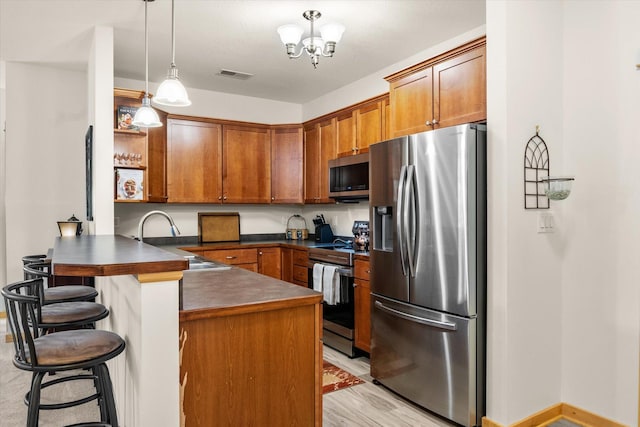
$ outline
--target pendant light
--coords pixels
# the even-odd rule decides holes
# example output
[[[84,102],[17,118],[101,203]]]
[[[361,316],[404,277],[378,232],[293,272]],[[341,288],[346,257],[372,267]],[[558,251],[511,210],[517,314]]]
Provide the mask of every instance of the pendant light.
[[[158,105],[182,107],[192,105],[185,88],[178,78],[178,70],[175,64],[175,19],[174,0],[172,0],[172,59],[167,78],[162,82],[157,91],[156,95],[153,99],[153,103]]]
[[[134,117],[132,124],[135,126],[146,128],[161,127],[162,123],[159,118],[155,110],[151,107],[148,92],[148,46],[147,3],[154,0],[143,0],[145,3],[145,93],[143,98],[141,107],[139,107]]]

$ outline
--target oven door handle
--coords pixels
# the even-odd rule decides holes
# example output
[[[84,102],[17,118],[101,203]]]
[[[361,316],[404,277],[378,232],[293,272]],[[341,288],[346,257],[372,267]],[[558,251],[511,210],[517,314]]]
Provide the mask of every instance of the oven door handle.
[[[312,270],[314,265],[317,264],[321,264],[325,266],[328,266],[337,267],[336,273],[337,272],[340,276],[349,277],[354,277],[353,270],[352,268],[346,268],[342,266],[327,263],[323,262],[315,262],[311,259],[308,263],[308,269]]]

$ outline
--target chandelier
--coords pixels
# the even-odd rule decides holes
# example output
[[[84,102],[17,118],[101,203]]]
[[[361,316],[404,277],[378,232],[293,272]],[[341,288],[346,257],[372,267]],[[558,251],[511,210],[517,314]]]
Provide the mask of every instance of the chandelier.
[[[345,29],[343,25],[333,23],[323,25],[320,29],[320,38],[314,34],[314,22],[321,17],[321,13],[316,10],[308,10],[303,13],[303,17],[310,22],[310,36],[302,41],[302,47],[298,53],[294,52],[305,30],[296,24],[289,24],[281,26],[277,29],[281,39],[286,48],[286,52],[290,59],[299,58],[304,51],[308,54],[314,67],[317,68],[320,56],[328,57],[332,57],[335,51],[335,46],[340,40]]]

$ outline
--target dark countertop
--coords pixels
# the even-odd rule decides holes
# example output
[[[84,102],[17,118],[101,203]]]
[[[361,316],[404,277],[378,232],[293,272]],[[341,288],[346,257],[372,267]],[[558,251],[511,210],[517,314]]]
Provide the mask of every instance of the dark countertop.
[[[233,267],[229,270],[215,271],[185,271],[182,282],[181,295],[180,320],[187,321],[205,317],[215,317],[277,309],[281,308],[321,303],[322,299],[322,294],[311,289],[300,286],[248,271],[241,268]]]
[[[52,264],[53,274],[63,276],[113,276],[117,275],[159,273],[186,270],[189,264],[185,258],[157,247],[122,236],[105,235],[87,236],[57,237],[53,249]]]

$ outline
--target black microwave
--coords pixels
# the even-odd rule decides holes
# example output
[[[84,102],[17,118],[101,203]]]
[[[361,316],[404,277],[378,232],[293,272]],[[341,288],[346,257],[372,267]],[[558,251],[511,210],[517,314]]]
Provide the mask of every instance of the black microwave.
[[[329,197],[339,200],[358,199],[368,199],[369,195],[369,153],[361,154],[329,160]]]

